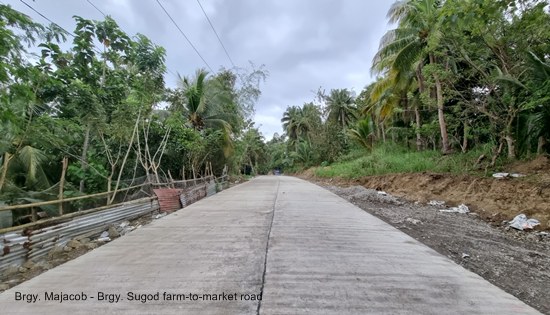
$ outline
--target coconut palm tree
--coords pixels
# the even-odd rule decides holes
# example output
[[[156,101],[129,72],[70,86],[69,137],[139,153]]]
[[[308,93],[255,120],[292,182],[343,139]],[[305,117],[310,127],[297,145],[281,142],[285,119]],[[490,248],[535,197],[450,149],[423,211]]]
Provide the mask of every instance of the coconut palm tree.
[[[523,115],[526,119],[527,124],[526,128],[521,128],[522,139],[524,143],[537,141],[537,154],[541,154],[547,151],[546,147],[550,138],[550,60],[547,61],[548,58],[540,57],[530,51],[527,55],[527,67],[528,79],[526,85],[516,80],[510,80],[510,82],[529,92],[531,96],[530,101],[523,105],[524,111]],[[501,79],[510,79],[503,76]]]
[[[347,89],[333,89],[328,96],[324,97],[327,105],[328,116],[328,120],[336,123],[343,129],[347,128],[356,118],[356,113],[357,109],[355,104],[354,99],[351,94]]]
[[[401,73],[416,69],[419,88],[422,89],[424,84],[422,74],[422,69],[425,63],[435,65],[439,62],[435,53],[442,37],[440,16],[442,0],[402,0],[394,3],[388,12],[389,23],[398,23],[398,27],[386,33],[381,41],[379,50],[373,61],[374,69],[379,71],[383,69],[390,70],[395,73]],[[432,74],[435,86],[435,98],[437,106],[443,153],[448,153],[450,150],[446,124],[444,114],[444,104],[442,84],[438,74],[435,70]]]
[[[226,156],[230,153],[233,147],[231,136],[232,130],[231,124],[229,123],[230,119],[226,113],[217,113],[214,108],[219,108],[219,104],[213,104],[211,99],[207,98],[207,89],[219,89],[220,85],[215,82],[211,82],[207,80],[208,72],[200,68],[193,79],[186,77],[180,78],[180,87],[183,92],[185,107],[185,112],[190,126],[196,130],[200,131],[206,128],[211,128],[221,130],[224,140],[224,152]],[[223,97],[218,97],[226,93],[223,90],[218,93],[213,93],[216,97],[216,101],[224,101]],[[230,103],[230,99],[224,100]]]
[[[288,136],[290,141],[293,143],[300,139],[309,139],[309,134],[312,129],[312,125],[307,114],[307,109],[305,112],[303,108],[297,106],[287,107],[287,110],[283,114],[283,118],[280,120],[283,124],[283,128]]]
[[[358,144],[367,149],[371,149],[372,146],[373,136],[370,119],[367,117],[357,122],[355,126],[348,130],[348,134],[351,139],[355,140]]]

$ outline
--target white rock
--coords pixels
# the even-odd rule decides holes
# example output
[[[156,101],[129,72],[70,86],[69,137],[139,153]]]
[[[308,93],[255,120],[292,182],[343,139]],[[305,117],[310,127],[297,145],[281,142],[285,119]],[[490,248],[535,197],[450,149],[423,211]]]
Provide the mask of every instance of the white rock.
[[[440,212],[453,213],[458,213],[465,214],[470,212],[469,207],[464,204],[460,204],[459,206],[450,208],[448,209],[443,209],[439,210]]]
[[[410,218],[406,218],[405,221],[415,225],[423,223],[421,221],[416,219]]]

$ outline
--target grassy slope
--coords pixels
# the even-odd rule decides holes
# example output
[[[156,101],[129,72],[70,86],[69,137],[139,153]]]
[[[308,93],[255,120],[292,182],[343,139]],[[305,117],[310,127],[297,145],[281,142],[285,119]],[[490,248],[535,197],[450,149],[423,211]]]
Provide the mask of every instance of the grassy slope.
[[[429,171],[439,173],[467,173],[471,172],[476,161],[482,153],[488,153],[481,150],[475,150],[464,154],[458,153],[447,156],[442,156],[439,152],[430,150],[421,152],[410,151],[405,148],[389,145],[375,147],[370,153],[363,150],[356,150],[343,157],[338,161],[329,166],[316,168],[314,172],[316,176],[328,178],[332,177],[351,178],[353,179],[365,176],[389,174],[392,173],[409,173]]]

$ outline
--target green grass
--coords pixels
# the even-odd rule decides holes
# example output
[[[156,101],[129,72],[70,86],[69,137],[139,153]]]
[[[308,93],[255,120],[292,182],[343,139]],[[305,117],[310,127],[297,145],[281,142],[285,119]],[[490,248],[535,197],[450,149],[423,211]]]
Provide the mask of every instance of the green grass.
[[[315,175],[321,177],[326,177],[359,178],[365,176],[380,175],[392,173],[413,173],[426,171],[440,173],[454,173],[458,174],[474,172],[473,167],[477,159],[481,154],[486,153],[483,149],[475,150],[465,153],[456,153],[445,157],[438,152],[429,150],[420,152],[410,151],[405,148],[393,145],[384,145],[377,147],[370,152],[363,150],[352,151],[347,155],[340,158],[340,160],[327,167],[320,167],[315,170]]]

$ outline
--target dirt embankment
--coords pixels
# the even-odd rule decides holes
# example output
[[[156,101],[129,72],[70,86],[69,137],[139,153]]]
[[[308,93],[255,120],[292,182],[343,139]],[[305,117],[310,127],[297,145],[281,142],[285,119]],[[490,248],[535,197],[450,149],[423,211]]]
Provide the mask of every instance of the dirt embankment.
[[[506,172],[523,174],[526,177],[497,179],[492,177],[477,177],[469,175],[436,174],[432,173],[395,174],[367,177],[355,180],[335,179],[323,179],[315,178],[311,172],[304,174],[306,179],[312,179],[339,186],[346,187],[352,185],[358,185],[384,191],[411,201],[425,204],[431,200],[440,200],[445,201],[447,205],[456,206],[463,203],[469,206],[471,211],[476,212],[480,217],[494,225],[499,226],[505,221],[510,221],[517,215],[522,213],[539,220],[541,224],[537,229],[550,230],[550,160],[543,156],[527,163],[518,163],[509,167]]]

